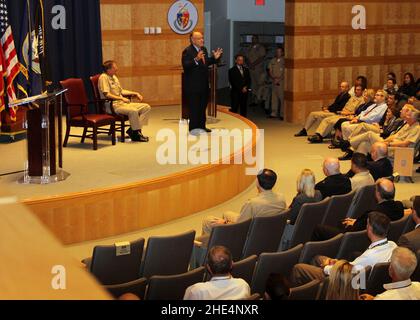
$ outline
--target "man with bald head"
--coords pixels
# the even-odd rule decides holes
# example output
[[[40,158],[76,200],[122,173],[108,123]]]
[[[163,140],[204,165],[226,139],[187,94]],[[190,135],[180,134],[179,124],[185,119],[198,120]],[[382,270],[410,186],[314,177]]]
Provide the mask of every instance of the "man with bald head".
[[[340,83],[339,93],[334,102],[329,106],[322,108],[322,111],[315,111],[310,113],[306,121],[304,128],[300,132],[295,135],[296,137],[303,136],[307,136],[309,131],[312,126],[316,125],[317,128],[323,119],[339,114],[343,109],[352,96],[348,93],[350,88],[348,82],[344,81]]]
[[[191,134],[198,135],[202,133],[211,132],[211,130],[206,127],[206,110],[208,102],[209,86],[209,74],[208,67],[213,64],[217,63],[223,53],[223,50],[219,48],[213,52],[212,57],[209,57],[207,49],[204,46],[204,36],[199,32],[193,32],[190,36],[191,45],[184,50],[182,56],[182,63],[184,71],[184,88],[189,108],[189,129]]]
[[[349,193],[351,190],[351,182],[349,178],[345,175],[340,172],[340,164],[338,158],[326,158],[323,164],[323,171],[326,177],[324,180],[315,185],[315,189],[320,191],[324,199],[329,196]]]
[[[391,162],[388,158],[388,147],[386,143],[382,142],[378,142],[373,145],[371,151],[371,157],[373,161],[368,161],[367,166],[371,174],[375,181],[381,178],[386,177],[391,177],[393,173],[393,167]]]
[[[332,238],[340,233],[349,232],[361,231],[366,229],[369,213],[373,211],[379,212],[384,214],[392,221],[396,221],[400,219],[404,216],[404,207],[401,201],[394,201],[395,195],[395,186],[393,182],[385,178],[380,178],[375,185],[375,197],[377,201],[377,204],[373,210],[365,212],[357,219],[346,218],[339,228],[325,225],[320,225],[316,227],[312,237],[312,241],[323,241]]]
[[[206,267],[211,277],[211,280],[207,282],[200,282],[187,288],[184,296],[184,300],[239,300],[248,298],[250,295],[250,287],[244,279],[233,278],[231,273],[233,265],[231,252],[225,247],[221,246],[217,246],[210,249],[208,256]]]

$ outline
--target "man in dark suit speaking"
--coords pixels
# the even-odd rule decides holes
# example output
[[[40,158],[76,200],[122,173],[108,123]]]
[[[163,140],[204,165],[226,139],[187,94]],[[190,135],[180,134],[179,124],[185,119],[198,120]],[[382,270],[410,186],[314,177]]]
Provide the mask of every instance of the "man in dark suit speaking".
[[[190,37],[191,45],[184,50],[182,56],[182,63],[184,71],[184,89],[186,94],[190,112],[190,120],[189,127],[190,133],[195,135],[207,132],[211,132],[211,130],[206,128],[206,110],[208,102],[209,88],[209,74],[208,67],[211,65],[216,63],[223,53],[223,50],[219,48],[211,53],[213,53],[212,57],[208,57],[208,52],[204,45],[204,36],[199,32],[193,32]]]
[[[229,70],[229,80],[231,87],[231,111],[237,114],[240,109],[240,114],[245,117],[247,116],[247,110],[248,92],[250,88],[251,83],[251,79],[249,69],[244,66],[244,58],[242,55],[238,54],[235,59],[236,65]]]

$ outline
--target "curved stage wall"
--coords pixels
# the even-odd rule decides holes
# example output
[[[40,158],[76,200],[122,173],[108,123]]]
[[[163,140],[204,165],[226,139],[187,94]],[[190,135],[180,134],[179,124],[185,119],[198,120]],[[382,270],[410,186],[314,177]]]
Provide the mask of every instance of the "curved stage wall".
[[[246,164],[235,165],[233,160],[236,153],[231,153],[230,158],[230,164],[215,164],[205,165],[166,176],[108,188],[95,190],[33,200],[26,200],[22,203],[28,206],[51,231],[65,244],[70,244],[105,238],[139,230],[172,221],[218,205],[229,200],[244,191],[255,181],[255,177],[245,175]],[[252,143],[250,143],[238,152],[244,153],[251,148],[254,155],[256,151],[256,125],[247,119],[219,108],[221,112],[225,112],[246,122],[254,132]]]

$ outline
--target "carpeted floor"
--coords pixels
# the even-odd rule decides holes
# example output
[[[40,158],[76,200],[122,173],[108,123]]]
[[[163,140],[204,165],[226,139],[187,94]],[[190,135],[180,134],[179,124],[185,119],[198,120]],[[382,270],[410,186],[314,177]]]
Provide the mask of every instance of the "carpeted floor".
[[[258,127],[265,130],[265,166],[276,171],[278,175],[278,181],[275,191],[284,193],[289,205],[296,193],[296,178],[302,169],[309,168],[315,172],[318,181],[323,179],[322,164],[324,158],[330,156],[336,157],[342,155],[341,151],[328,149],[326,144],[308,144],[305,138],[295,138],[293,134],[300,129],[298,125],[289,124],[278,120],[266,119],[263,110],[257,108],[250,110],[249,118],[256,123]],[[189,217],[177,220],[163,225],[116,237],[69,246],[66,248],[76,259],[81,259],[91,255],[94,245],[109,244],[120,241],[129,241],[142,237],[147,238],[154,235],[172,235],[193,229],[201,234],[201,223],[203,218],[208,215],[221,216],[224,211],[230,210],[239,211],[244,201],[256,194],[255,186],[250,188],[230,201],[216,207],[198,213]],[[397,199],[405,199],[419,193],[420,174],[415,174],[414,178],[415,184],[403,183],[397,183]],[[343,173],[350,169],[350,161],[341,163]]]

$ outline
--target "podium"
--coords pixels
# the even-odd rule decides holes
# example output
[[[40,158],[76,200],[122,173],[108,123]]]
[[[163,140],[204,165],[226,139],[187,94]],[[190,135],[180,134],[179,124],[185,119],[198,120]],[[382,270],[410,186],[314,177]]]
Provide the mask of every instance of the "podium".
[[[21,106],[28,106],[24,121],[24,127],[27,132],[27,160],[24,165],[24,176],[17,181],[22,184],[49,184],[65,180],[70,175],[63,170],[62,127],[62,96],[66,89],[52,93],[47,93],[19,100],[10,103],[10,107]]]
[[[209,67],[209,99],[207,109],[207,113],[208,117],[213,118],[217,118],[217,88],[218,66],[219,65],[215,64]],[[189,107],[187,97],[185,90],[185,79],[184,72],[182,72],[182,112],[181,119],[189,119]]]

